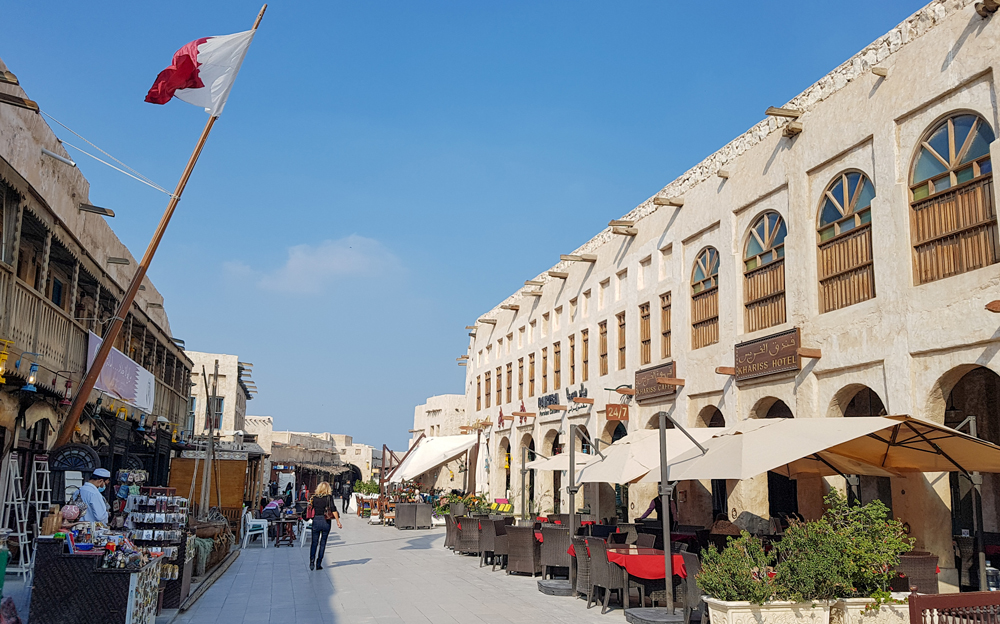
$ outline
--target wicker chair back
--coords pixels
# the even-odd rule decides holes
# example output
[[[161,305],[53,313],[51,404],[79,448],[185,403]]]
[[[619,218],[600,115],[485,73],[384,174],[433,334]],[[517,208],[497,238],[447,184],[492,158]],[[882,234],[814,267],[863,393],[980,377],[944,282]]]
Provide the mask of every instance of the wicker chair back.
[[[543,540],[540,548],[542,569],[547,575],[552,567],[568,569],[571,563],[571,558],[567,551],[571,543],[569,528],[543,526],[541,530]]]
[[[680,552],[684,562],[687,574],[685,581],[685,586],[684,595],[685,621],[689,621],[691,611],[701,611],[702,605],[702,592],[698,586],[696,579],[701,570],[700,560],[696,554],[688,552]]]
[[[653,548],[655,544],[656,539],[655,535],[642,533],[643,534],[638,534],[636,541],[636,545],[641,548]]]
[[[506,531],[508,542],[508,573],[517,572],[535,575],[541,573],[540,546],[534,536],[534,529],[530,527],[523,527],[507,526]]]
[[[585,539],[581,537],[573,537],[572,542],[576,555],[577,569],[575,589],[577,593],[583,594],[587,596],[589,602],[593,589],[591,567],[591,558],[587,551],[587,545]]]
[[[635,544],[638,536],[637,527],[636,523],[621,523],[617,525],[618,532],[626,534],[626,544]]]

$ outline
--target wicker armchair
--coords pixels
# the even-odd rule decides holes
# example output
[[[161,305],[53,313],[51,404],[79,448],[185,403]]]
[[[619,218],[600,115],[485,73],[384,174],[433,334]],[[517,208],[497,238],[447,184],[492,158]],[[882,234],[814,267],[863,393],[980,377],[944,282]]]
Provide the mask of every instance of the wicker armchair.
[[[642,533],[644,534],[638,534],[635,543],[636,546],[640,548],[654,548],[656,537],[655,535]]]
[[[693,613],[697,612],[700,616],[696,618],[701,622],[707,621],[707,606],[702,599],[703,593],[697,583],[696,578],[701,570],[700,561],[697,554],[682,551],[681,555],[685,564],[687,576],[684,582],[684,595],[683,599],[684,611],[684,624],[690,624]]]
[[[466,509],[464,503],[452,503],[449,505],[450,509],[450,513],[452,517],[464,516],[466,513]]]
[[[938,564],[938,556],[922,551],[913,551],[900,556],[900,562],[895,569],[908,577],[910,586],[915,586],[920,594],[939,594],[938,579],[936,571]]]
[[[608,605],[611,592],[618,592],[623,609],[628,607],[628,585],[626,572],[623,568],[608,561],[606,548],[606,543],[601,539],[587,538],[586,542],[591,558],[591,570],[592,584],[595,589],[601,587],[604,591],[602,614],[608,612]],[[588,599],[588,609],[591,603]]]
[[[506,560],[509,554],[509,543],[507,533],[508,524],[503,520],[493,520],[494,532],[493,566],[492,570],[495,571],[499,560],[503,559],[502,567],[506,566]]]
[[[458,552],[478,555],[481,551],[480,544],[480,522],[478,519],[465,516],[460,516],[455,519],[460,528],[458,530],[458,544],[455,549]]]
[[[572,542],[576,555],[575,559],[576,565],[576,573],[574,587],[576,594],[583,594],[586,598],[589,606],[593,592],[593,588],[591,570],[591,559],[587,549],[586,540],[581,537],[573,537]]]
[[[490,519],[478,520],[480,529],[479,534],[480,562],[480,567],[484,567],[488,558],[492,564],[495,557],[496,529],[494,520]]]
[[[533,576],[541,573],[541,566],[540,545],[534,537],[534,529],[530,527],[521,527],[507,526],[506,530],[508,541],[508,558],[507,573],[527,573]]]
[[[626,534],[625,544],[635,544],[638,537],[637,525],[633,523],[621,523],[617,525],[618,531],[620,533]]]
[[[568,525],[569,519],[569,514],[550,514],[547,516],[550,523],[555,524],[559,524],[564,526]]]
[[[449,514],[444,516],[445,518],[446,534],[444,543],[444,547],[447,548],[454,549],[457,542],[457,530],[454,517]]]
[[[571,558],[567,551],[570,545],[570,533],[568,527],[564,528],[543,526],[541,531],[543,539],[540,549],[543,572],[543,578],[552,578],[552,568],[566,568],[567,578],[571,562]]]

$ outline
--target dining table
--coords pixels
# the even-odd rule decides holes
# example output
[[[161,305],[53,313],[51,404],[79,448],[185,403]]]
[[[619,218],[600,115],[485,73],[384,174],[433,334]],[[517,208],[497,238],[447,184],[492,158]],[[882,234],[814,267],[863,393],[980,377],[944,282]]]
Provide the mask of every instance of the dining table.
[[[272,520],[271,523],[275,528],[275,546],[276,548],[283,544],[294,546],[296,538],[295,530],[301,518],[297,515],[284,516],[277,520]]]

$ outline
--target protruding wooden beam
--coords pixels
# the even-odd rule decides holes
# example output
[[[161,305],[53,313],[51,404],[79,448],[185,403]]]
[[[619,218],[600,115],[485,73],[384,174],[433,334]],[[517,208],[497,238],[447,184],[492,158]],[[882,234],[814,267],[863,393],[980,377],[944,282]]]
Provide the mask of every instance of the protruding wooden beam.
[[[638,229],[633,227],[616,227],[612,229],[612,233],[617,235],[632,236],[636,236],[638,233]]]
[[[28,99],[2,93],[0,93],[0,103],[12,105],[18,107],[27,109],[37,113],[39,112],[39,108],[36,102]]]
[[[566,405],[550,405],[545,407],[548,408],[546,409],[557,411],[568,411],[568,406]]]
[[[566,279],[570,276],[568,272],[555,271],[551,270],[547,272],[548,276],[558,279]]]
[[[597,254],[584,254],[574,255],[562,254],[559,259],[563,261],[578,262],[588,262],[593,263],[597,261]]]
[[[629,227],[634,226],[635,222],[631,220],[613,220],[608,223],[609,227]]]
[[[479,323],[492,325],[496,325],[497,321],[496,319],[486,318],[482,318],[477,321]]]
[[[653,198],[654,205],[663,206],[667,206],[682,207],[684,204],[684,198],[680,197],[666,198],[658,196]]]
[[[528,296],[532,296],[539,297],[543,296],[543,291],[539,290],[534,290],[532,291],[525,291],[524,294]]]
[[[802,122],[796,121],[790,121],[785,127],[783,131],[783,136],[789,138],[793,137],[801,133],[804,127]]]
[[[771,106],[766,110],[765,115],[770,116],[789,118],[796,119],[802,115],[804,111],[797,109],[792,109],[776,107]]]
[[[545,283],[539,280],[526,280],[524,283],[525,286],[541,286]]]
[[[582,397],[575,397],[570,400],[574,403],[581,404],[594,405],[596,400],[592,398]]]
[[[870,69],[874,75],[884,78],[888,77],[888,68],[879,66],[874,66]]]
[[[634,396],[635,392],[635,390],[631,388],[616,388],[615,391],[619,394],[625,395]]]
[[[459,361],[457,364],[457,365],[462,366],[467,366],[469,362],[465,361]]]
[[[675,386],[685,386],[685,380],[683,379],[664,377],[657,377],[656,380],[658,384],[668,385]]]
[[[465,326],[465,329],[468,330],[474,330],[478,328],[475,326]]]
[[[736,371],[735,367],[717,367],[715,370],[716,374],[730,376],[736,376]]]
[[[720,178],[725,179],[729,179],[730,175],[729,171],[724,169],[720,169],[717,173],[716,175]]]
[[[7,84],[18,85],[19,81],[13,73],[9,71],[0,71],[0,82]]]
[[[501,309],[515,311],[519,310],[520,306],[516,304],[503,304],[505,305],[501,305]]]
[[[993,313],[1000,313],[1000,300],[995,300],[990,302],[985,305],[985,309]]]
[[[805,358],[818,359],[822,357],[821,350],[822,349],[814,348],[798,347],[797,352],[798,356]]]
[[[462,355],[455,359],[458,360],[467,360],[469,359],[469,355]]]
[[[512,412],[512,416],[516,417],[529,418],[533,418],[537,416],[537,413],[525,412]]]

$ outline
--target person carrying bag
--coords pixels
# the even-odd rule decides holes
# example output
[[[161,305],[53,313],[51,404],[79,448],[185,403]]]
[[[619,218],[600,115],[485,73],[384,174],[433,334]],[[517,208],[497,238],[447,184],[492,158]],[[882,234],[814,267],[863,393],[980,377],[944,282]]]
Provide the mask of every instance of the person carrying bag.
[[[314,496],[310,498],[305,517],[312,519],[312,539],[310,547],[310,560],[309,564],[310,570],[323,569],[322,561],[331,527],[331,520],[336,521],[338,528],[343,529],[337,510],[334,505],[331,487],[329,483],[324,481],[317,486]]]

